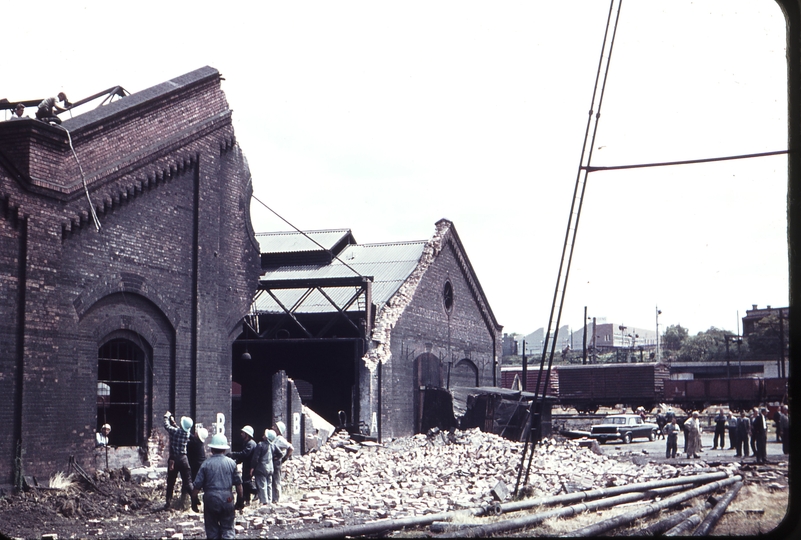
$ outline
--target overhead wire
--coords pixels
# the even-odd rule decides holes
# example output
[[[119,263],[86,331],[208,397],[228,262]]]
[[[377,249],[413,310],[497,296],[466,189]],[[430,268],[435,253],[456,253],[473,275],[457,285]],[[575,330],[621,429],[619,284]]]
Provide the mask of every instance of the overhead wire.
[[[530,444],[530,454],[525,471],[524,483],[528,483],[529,476],[534,454],[534,447],[540,434],[541,419],[534,424],[535,414],[540,414],[545,403],[563,307],[586,185],[587,173],[585,169],[582,183],[582,165],[586,153],[587,167],[590,164],[602,106],[623,0],[618,1],[617,14],[612,27],[612,16],[616,0],[611,0],[595,80],[592,97],[577,174],[561,258],[542,355],[536,386],[529,413],[529,423],[517,476],[514,493],[517,495]],[[595,115],[595,124],[589,144],[590,134],[596,97],[598,97],[598,105]],[[604,70],[604,56],[608,41],[610,46]],[[548,362],[543,384],[543,373],[547,357]],[[612,29],[611,40],[609,36],[610,26]],[[551,328],[555,330],[551,336]],[[532,430],[537,430],[533,436]]]
[[[296,231],[301,234],[323,250],[328,251],[328,249],[323,246],[304,232],[291,223],[286,219],[275,211],[254,195],[251,197],[258,202],[280,219],[286,223]],[[360,277],[364,277],[363,275],[346,263],[335,254],[332,253],[333,258],[337,260],[346,267]]]
[[[637,164],[610,166],[582,166],[581,169],[590,172],[595,172],[615,170],[655,167],[678,165],[703,163],[752,158],[788,154],[789,150],[776,151],[728,156],[667,162],[660,162]]]

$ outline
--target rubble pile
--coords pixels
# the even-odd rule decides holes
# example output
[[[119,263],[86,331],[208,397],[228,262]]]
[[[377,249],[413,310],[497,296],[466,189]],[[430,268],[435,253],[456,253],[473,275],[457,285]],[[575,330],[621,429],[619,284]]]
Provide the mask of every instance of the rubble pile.
[[[524,444],[476,430],[441,432],[396,440],[384,445],[354,442],[345,431],[336,432],[319,451],[289,460],[282,467],[287,496],[276,506],[257,509],[261,525],[322,522],[332,527],[356,520],[395,518],[476,507],[492,502],[494,488],[500,481],[513,490]],[[546,440],[536,446],[526,489],[531,496],[546,496],[587,489],[669,478],[679,474],[679,470],[667,465],[637,464],[599,455],[573,441]]]

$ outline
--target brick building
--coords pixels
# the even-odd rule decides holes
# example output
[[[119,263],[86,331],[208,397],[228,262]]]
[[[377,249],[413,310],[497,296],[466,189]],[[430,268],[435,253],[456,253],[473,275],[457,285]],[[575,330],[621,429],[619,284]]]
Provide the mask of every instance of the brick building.
[[[57,470],[66,470],[70,455],[85,465],[93,460],[95,431],[104,420],[112,424],[111,444],[129,448],[132,459],[164,432],[160,422],[165,411],[188,415],[209,427],[221,413],[230,419],[231,344],[239,333],[259,279],[259,252],[249,220],[251,189],[249,170],[234,135],[232,116],[216,70],[205,67],[69,119],[60,127],[29,119],[0,124],[0,414],[6,435],[0,438],[0,485],[19,481],[19,473],[44,479]],[[99,231],[95,224],[87,196],[96,210]]]
[[[427,241],[358,244],[349,229],[323,231],[256,234],[261,247],[263,272],[252,316],[247,316],[245,330],[234,345],[233,380],[241,390],[241,400],[233,412],[234,424],[251,424],[259,431],[276,419],[284,420],[297,443],[304,425],[296,405],[277,399],[287,378],[272,378],[281,371],[293,381],[304,404],[334,425],[344,425],[365,436],[380,440],[409,435],[426,430],[452,411],[448,389],[459,386],[495,386],[500,383],[499,366],[502,350],[501,331],[452,223],[444,219],[437,222],[434,236]]]

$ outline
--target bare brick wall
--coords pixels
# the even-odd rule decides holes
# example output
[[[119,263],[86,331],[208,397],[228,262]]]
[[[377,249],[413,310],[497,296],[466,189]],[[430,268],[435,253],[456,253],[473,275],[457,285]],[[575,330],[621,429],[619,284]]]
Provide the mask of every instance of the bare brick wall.
[[[249,221],[250,175],[234,137],[230,113],[215,70],[204,68],[63,123],[71,133],[102,226],[99,232],[93,227],[77,167],[62,130],[52,126],[0,125],[0,141],[28,135],[31,144],[0,148],[0,211],[0,346],[0,418],[20,427],[14,438],[22,438],[24,472],[42,478],[65,468],[70,454],[86,465],[91,462],[96,419],[97,349],[109,339],[126,338],[144,350],[148,358],[144,427],[162,431],[161,418],[167,409],[211,426],[220,411],[230,418],[231,345],[257,285],[259,268],[258,251]],[[14,442],[10,436],[0,440],[0,484],[13,481]],[[21,409],[14,403],[17,379],[22,379]],[[24,311],[16,309],[20,283],[24,284]],[[16,214],[28,218],[23,232]],[[19,253],[26,253],[20,278]],[[10,354],[23,344],[22,354]]]
[[[392,358],[382,371],[382,438],[412,435],[415,426],[414,405],[416,383],[414,370],[415,358],[426,352],[426,344],[431,343],[431,353],[441,358],[443,375],[442,387],[447,386],[449,364],[455,365],[462,359],[470,359],[479,369],[479,385],[493,386],[494,355],[500,356],[500,328],[488,321],[489,314],[478,298],[468,270],[459,256],[460,244],[452,238],[446,238],[444,246],[424,275],[410,303],[393,329],[391,342]],[[443,294],[446,281],[450,281],[454,294],[453,307],[449,314],[444,305]]]

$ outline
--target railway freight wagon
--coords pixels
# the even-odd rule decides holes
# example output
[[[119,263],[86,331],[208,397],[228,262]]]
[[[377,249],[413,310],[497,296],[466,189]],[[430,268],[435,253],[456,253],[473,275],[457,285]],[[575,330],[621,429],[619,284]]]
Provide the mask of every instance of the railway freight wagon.
[[[539,375],[539,362],[536,362],[536,367],[528,366],[526,376],[525,386],[523,386],[522,367],[516,366],[505,366],[501,368],[501,387],[503,388],[524,390],[533,393],[537,387]],[[558,395],[559,382],[558,381],[558,370],[556,366],[552,366],[548,384],[547,396],[555,399]],[[546,372],[544,371],[539,383],[542,388],[545,384]],[[541,390],[537,393],[541,395]]]
[[[669,370],[666,364],[658,363],[636,363],[634,364],[602,364],[594,365],[558,366],[558,401],[563,407],[570,406],[581,412],[595,413],[600,406],[614,407],[619,404],[634,409],[641,406],[649,411],[663,400],[665,382],[669,377]]]
[[[771,402],[786,402],[787,386],[787,379],[779,378],[716,378],[714,379],[692,379],[670,380],[665,381],[664,392],[665,402],[700,410],[712,404],[727,404],[733,410],[737,411],[747,409]]]

